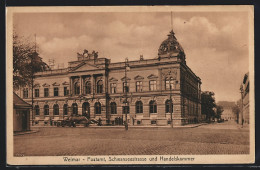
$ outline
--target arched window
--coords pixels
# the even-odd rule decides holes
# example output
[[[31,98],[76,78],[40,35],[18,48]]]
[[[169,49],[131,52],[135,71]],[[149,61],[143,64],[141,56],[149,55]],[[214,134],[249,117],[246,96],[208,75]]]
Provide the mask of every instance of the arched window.
[[[150,110],[149,108],[150,112],[151,113],[157,113],[157,105],[155,101],[153,100],[149,102],[149,106]]]
[[[78,105],[75,103],[73,103],[72,106],[72,114],[78,114]]]
[[[103,91],[103,81],[101,80],[100,79],[97,83],[97,93],[102,93]]]
[[[79,95],[80,93],[80,83],[78,82],[77,81],[74,85],[74,93],[75,95]]]
[[[34,109],[35,107],[35,115],[40,115],[40,109],[38,105],[35,105]]]
[[[167,90],[171,90],[175,87],[173,87],[174,83],[174,79],[172,77],[168,78],[168,76],[165,80],[165,89]]]
[[[115,102],[111,102],[110,106],[111,110],[111,114],[117,114],[117,106]]]
[[[82,115],[83,115],[89,118],[90,116],[90,104],[88,102],[84,102],[82,105]]]
[[[173,104],[171,100],[167,100],[165,103],[165,112],[168,113],[173,113]]]
[[[89,81],[88,80],[85,84],[85,94],[91,94],[91,82]]]
[[[136,104],[136,113],[143,113],[143,103],[141,101],[137,101]]]
[[[53,114],[55,115],[59,115],[59,105],[58,104],[54,104],[53,107]]]
[[[95,114],[101,114],[101,106],[100,102],[96,102],[95,105]]]
[[[49,115],[49,106],[48,105],[44,105],[44,115]]]
[[[65,104],[63,106],[63,113],[64,115],[68,115],[68,106],[69,105]]]

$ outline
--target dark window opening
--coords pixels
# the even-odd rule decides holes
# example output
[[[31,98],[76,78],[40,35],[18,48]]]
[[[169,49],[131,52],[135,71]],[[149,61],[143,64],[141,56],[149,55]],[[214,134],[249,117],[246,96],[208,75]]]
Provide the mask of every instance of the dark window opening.
[[[97,83],[97,93],[103,93],[103,81],[101,80],[100,79]]]
[[[74,85],[74,93],[75,95],[79,95],[80,93],[80,86],[79,82],[76,82]]]
[[[115,102],[113,102],[110,104],[111,110],[111,114],[117,114],[117,106]]]
[[[56,87],[54,89],[54,96],[59,96],[59,89],[60,88]]]
[[[58,104],[54,104],[53,109],[54,116],[55,115],[59,115],[59,105]]]
[[[63,109],[63,113],[64,115],[68,115],[68,105],[66,104],[64,104]]]
[[[151,102],[150,100],[149,106],[150,110],[149,108],[150,112],[151,113],[157,113],[157,105],[155,101],[153,99]]]
[[[38,105],[36,105],[35,108],[35,115],[40,115],[40,109]]]
[[[48,97],[49,95],[49,89],[48,88],[44,88],[44,97]]]
[[[91,82],[89,81],[88,80],[85,84],[85,94],[91,94]]]
[[[35,97],[39,97],[39,89],[35,89]]]
[[[136,104],[136,113],[143,113],[143,103],[141,101],[137,101]]]
[[[101,114],[101,104],[98,102],[96,102],[95,105],[95,114]]]
[[[78,113],[78,105],[75,103],[73,103],[72,106],[72,113],[77,115]]]
[[[49,107],[50,106],[46,105],[44,107],[44,115],[49,115]]]

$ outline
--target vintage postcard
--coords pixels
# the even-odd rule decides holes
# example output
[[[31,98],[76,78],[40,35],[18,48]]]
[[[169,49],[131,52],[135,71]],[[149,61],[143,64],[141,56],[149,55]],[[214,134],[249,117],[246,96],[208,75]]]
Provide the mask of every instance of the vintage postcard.
[[[70,7],[7,7],[6,24],[7,53],[6,57],[7,75],[7,164],[12,165],[96,165],[162,164],[249,164],[255,162],[254,50],[254,6],[120,6],[110,7],[106,6]]]

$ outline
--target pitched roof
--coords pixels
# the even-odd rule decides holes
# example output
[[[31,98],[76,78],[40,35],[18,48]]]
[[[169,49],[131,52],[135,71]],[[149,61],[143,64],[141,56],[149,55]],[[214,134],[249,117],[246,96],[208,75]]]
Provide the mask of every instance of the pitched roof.
[[[18,94],[13,93],[13,100],[14,108],[31,108],[31,105],[26,102],[17,95]]]

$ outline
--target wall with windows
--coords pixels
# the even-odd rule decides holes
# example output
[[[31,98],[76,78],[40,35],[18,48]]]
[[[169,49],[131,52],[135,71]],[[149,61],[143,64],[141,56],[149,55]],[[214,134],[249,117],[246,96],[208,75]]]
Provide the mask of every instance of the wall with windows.
[[[156,84],[154,86],[154,91],[159,90],[159,73],[158,68],[154,67],[150,67],[152,68],[147,69],[149,68],[143,69],[145,68],[131,68],[130,71],[127,71],[127,84],[129,88],[129,92],[132,93],[137,92],[137,87],[136,89],[137,81],[139,86],[138,90],[141,92],[146,92],[151,91],[149,87],[149,83],[151,80],[156,81]],[[113,86],[116,86],[116,92],[119,93],[123,93],[123,85],[125,81],[125,70],[123,69],[119,69],[121,70],[111,70],[109,73],[109,78],[108,76],[109,84],[109,93],[111,93],[111,84],[113,84]],[[152,75],[154,75],[154,77],[148,77]]]
[[[53,76],[43,77],[39,77],[34,80],[34,85],[33,92],[34,98],[44,98],[57,97],[67,95],[67,93],[69,93],[70,88],[69,83],[69,77],[68,77],[64,75],[59,76],[61,75],[57,76]],[[31,88],[32,87],[25,87],[20,89],[20,96],[25,99],[31,98],[32,93]],[[23,94],[27,94],[26,96]]]

